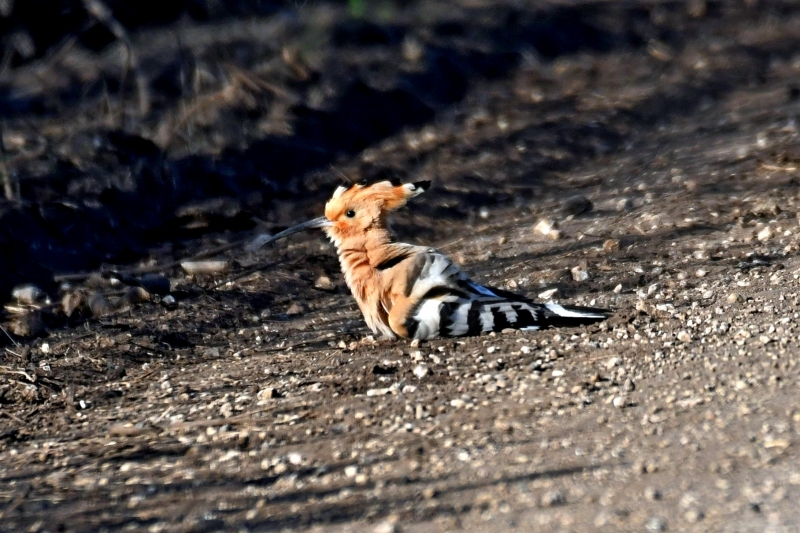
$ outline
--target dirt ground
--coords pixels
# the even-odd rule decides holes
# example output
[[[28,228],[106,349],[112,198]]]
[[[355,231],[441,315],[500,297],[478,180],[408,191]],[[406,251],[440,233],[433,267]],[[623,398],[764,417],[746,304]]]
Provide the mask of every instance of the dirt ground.
[[[191,18],[129,30],[136,61],[125,69],[126,48],[114,39],[96,48],[68,40],[41,57],[6,68],[0,76],[4,185],[9,199],[0,204],[0,293],[6,302],[0,335],[0,531],[571,531],[659,531],[790,532],[800,530],[800,352],[797,339],[800,295],[800,8],[790,1],[499,1],[371,3],[363,20],[338,3],[299,3],[257,16]],[[320,234],[297,235],[251,255],[240,246],[256,233],[276,231],[322,213],[325,199],[342,179],[432,179],[433,187],[394,219],[399,238],[440,248],[481,281],[537,297],[614,309],[613,318],[592,327],[413,343],[372,340],[341,277],[332,246]],[[229,244],[222,272],[189,275],[174,262]],[[43,294],[13,298],[11,288],[33,282]],[[554,223],[557,233],[541,234],[542,220]]]

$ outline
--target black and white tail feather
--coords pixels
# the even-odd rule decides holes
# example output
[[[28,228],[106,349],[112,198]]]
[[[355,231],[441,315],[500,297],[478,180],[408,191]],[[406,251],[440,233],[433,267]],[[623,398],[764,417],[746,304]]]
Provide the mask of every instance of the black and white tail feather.
[[[429,249],[424,253],[415,254],[412,271],[414,282],[409,284],[409,296],[417,302],[405,323],[410,338],[426,339],[438,336],[443,337],[471,336],[511,328],[526,331],[532,331],[554,327],[575,327],[605,320],[610,315],[608,310],[585,307],[569,306],[552,303],[540,304],[520,295],[478,284],[469,279],[448,257],[433,249]]]

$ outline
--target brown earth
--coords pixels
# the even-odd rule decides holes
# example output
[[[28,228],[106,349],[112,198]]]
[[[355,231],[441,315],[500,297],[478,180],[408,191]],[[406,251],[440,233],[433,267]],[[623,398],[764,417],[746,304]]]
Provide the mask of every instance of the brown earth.
[[[130,31],[140,72],[121,77],[122,49],[73,47],[12,68],[0,81],[8,201],[0,206],[3,292],[23,282],[35,282],[48,296],[6,305],[0,372],[0,531],[731,531],[800,531],[800,402],[798,353],[800,121],[800,10],[791,2],[421,2],[385,5],[357,21],[340,4],[301,4],[264,18],[187,21]],[[316,216],[340,178],[432,179],[435,187],[395,218],[399,237],[445,250],[479,280],[533,296],[555,288],[558,301],[609,307],[616,312],[608,322],[588,328],[411,343],[372,340],[341,278],[332,248],[320,234],[292,237],[254,255],[232,247],[226,272],[189,276],[167,263]],[[171,298],[150,286],[135,298],[110,277],[136,283],[146,267],[169,277]],[[559,234],[544,236],[534,229],[543,218],[557,222]],[[64,294],[84,304],[67,317]],[[151,109],[139,109],[144,89]]]

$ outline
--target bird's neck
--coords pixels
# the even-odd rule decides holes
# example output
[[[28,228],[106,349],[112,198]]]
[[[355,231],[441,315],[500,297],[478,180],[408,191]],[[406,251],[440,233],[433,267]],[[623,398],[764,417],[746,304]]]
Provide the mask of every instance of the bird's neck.
[[[373,227],[354,238],[347,238],[336,244],[341,267],[348,285],[352,289],[362,287],[372,281],[377,275],[379,266],[402,254],[403,244],[394,242],[394,237],[390,230],[384,227]]]

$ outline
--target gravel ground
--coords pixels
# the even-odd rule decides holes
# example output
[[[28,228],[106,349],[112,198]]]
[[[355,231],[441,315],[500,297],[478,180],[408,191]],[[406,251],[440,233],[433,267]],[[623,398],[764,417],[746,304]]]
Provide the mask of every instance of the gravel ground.
[[[19,334],[5,345],[0,380],[0,530],[7,531],[522,531],[800,531],[800,401],[797,333],[800,268],[800,148],[800,11],[779,3],[757,9],[738,2],[692,2],[686,5],[641,5],[624,24],[662,27],[661,38],[604,50],[577,51],[556,58],[520,53],[520,62],[501,76],[476,79],[461,99],[438,110],[435,119],[405,128],[337,160],[334,173],[303,175],[304,197],[265,217],[280,226],[319,212],[337,176],[433,178],[434,188],[398,215],[395,226],[403,239],[440,247],[479,280],[532,296],[612,308],[612,319],[587,328],[416,342],[372,340],[341,278],[332,247],[321,235],[296,236],[254,256],[229,249],[224,272],[189,275],[177,268],[165,269],[170,296],[150,288],[136,294],[99,277],[51,292],[54,299],[77,294],[83,308],[69,320],[30,312],[41,304],[9,303],[6,326]],[[142,266],[180,257],[249,235],[231,230],[151,251]],[[620,4],[609,2],[592,9],[617,15]],[[387,59],[372,49],[375,65]]]

